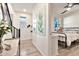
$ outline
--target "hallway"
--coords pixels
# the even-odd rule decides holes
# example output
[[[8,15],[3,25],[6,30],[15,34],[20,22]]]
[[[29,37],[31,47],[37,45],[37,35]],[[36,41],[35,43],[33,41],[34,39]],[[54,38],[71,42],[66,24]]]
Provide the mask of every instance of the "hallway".
[[[30,40],[22,40],[21,43],[21,56],[41,56],[40,52],[36,49],[32,43],[32,41]]]

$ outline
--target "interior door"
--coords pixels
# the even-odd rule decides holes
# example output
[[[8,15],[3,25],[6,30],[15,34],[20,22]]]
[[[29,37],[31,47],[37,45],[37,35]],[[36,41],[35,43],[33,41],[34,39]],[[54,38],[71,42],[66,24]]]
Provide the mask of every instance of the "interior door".
[[[20,16],[20,24],[21,34],[21,38],[22,40],[26,40],[31,39],[31,27],[28,27],[29,23],[28,22],[28,18],[24,16]]]

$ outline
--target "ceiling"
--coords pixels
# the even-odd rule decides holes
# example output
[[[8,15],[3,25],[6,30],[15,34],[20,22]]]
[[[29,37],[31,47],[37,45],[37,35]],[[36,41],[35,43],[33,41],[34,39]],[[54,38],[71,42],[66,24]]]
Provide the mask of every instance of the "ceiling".
[[[34,7],[36,4],[37,3],[11,3],[12,6],[15,12],[21,12],[25,13],[23,10],[24,9],[26,9],[26,13],[33,13],[32,12],[32,11]],[[52,7],[54,7],[54,10],[53,11],[57,13],[60,12],[62,12],[62,10],[60,10],[65,8],[63,7],[67,4],[65,3],[51,3]]]
[[[64,8],[64,6],[68,5],[65,3],[52,3],[51,6],[52,4],[53,12],[57,14],[58,14],[62,12]]]
[[[67,11],[64,15],[64,16],[69,15],[71,14],[79,11],[79,5],[75,5],[69,10],[71,11]]]
[[[58,14],[58,15],[62,13],[62,12],[66,10],[66,8],[63,8],[68,4],[66,3],[53,3],[51,4],[53,9],[53,13]],[[78,11],[79,9],[79,5],[75,5],[71,8],[72,9],[61,15],[67,15]]]
[[[30,13],[31,14],[33,9],[36,4],[37,3],[11,3],[12,6],[15,12]],[[60,13],[59,14],[65,10],[67,10],[63,7],[67,5],[67,3],[51,3],[53,9],[54,7],[54,10],[52,10],[56,13]],[[77,10],[79,10],[79,5],[74,5],[76,6],[72,7],[73,8],[69,11],[64,14],[68,14],[76,11]],[[26,9],[26,12],[23,11],[23,9]]]
[[[32,13],[32,11],[35,5],[35,3],[11,3],[12,6],[15,12],[19,12],[28,13]],[[26,9],[26,12],[23,11],[23,9]]]

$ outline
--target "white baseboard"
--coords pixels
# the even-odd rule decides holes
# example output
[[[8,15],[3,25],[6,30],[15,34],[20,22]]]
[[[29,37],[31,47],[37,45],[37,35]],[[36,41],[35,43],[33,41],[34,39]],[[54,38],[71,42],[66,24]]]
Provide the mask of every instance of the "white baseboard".
[[[31,39],[20,39],[23,40],[33,40]]]
[[[46,56],[40,49],[37,45],[36,47],[36,44],[32,42],[33,44],[37,49],[43,56]]]

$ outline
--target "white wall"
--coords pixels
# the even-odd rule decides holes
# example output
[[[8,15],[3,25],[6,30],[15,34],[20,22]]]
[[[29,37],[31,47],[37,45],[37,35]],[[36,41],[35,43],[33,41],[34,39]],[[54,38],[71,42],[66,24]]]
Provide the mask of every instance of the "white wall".
[[[32,18],[31,20],[31,14],[27,14],[25,13],[26,14],[22,13],[18,12],[20,13],[16,12],[13,17],[13,24],[16,28],[20,28],[21,30],[21,39],[24,40],[32,39],[31,34],[31,29],[33,28],[25,28],[24,30],[21,28],[19,27],[21,26],[20,21],[20,16],[23,16],[28,18],[27,23],[28,26],[29,24],[32,25],[32,20],[31,22]]]
[[[45,19],[45,22],[46,22],[46,36],[42,36],[37,33],[33,32],[33,36],[32,37],[33,38],[33,44],[36,46],[37,49],[42,53],[42,55],[57,55],[58,54],[58,43],[57,43],[58,41],[56,39],[53,39],[53,38],[51,39],[52,35],[49,34],[54,31],[54,28],[53,28],[53,20],[55,15],[56,15],[57,12],[55,12],[61,8],[57,9],[57,7],[59,6],[59,4],[55,6],[52,5],[52,4],[37,4],[35,7],[33,11],[33,20],[35,15],[37,15],[38,11],[41,9],[42,11],[41,12],[43,12],[42,8],[45,8],[46,7],[46,17],[45,17],[46,19]],[[55,10],[54,7],[55,7]],[[57,9],[57,10],[56,9]]]
[[[51,34],[50,36],[51,31],[52,32],[54,32],[54,27],[53,23],[54,25],[53,19],[54,21],[54,17],[56,14],[56,9],[54,9],[53,6],[54,8],[53,4],[49,4],[48,7],[48,14],[49,24],[49,28],[48,41],[48,55],[52,56],[57,55],[58,55],[58,42],[57,38],[54,38],[54,35]],[[56,5],[55,7],[56,8]]]
[[[58,55],[58,38],[54,36],[58,36],[54,34],[52,32],[54,32],[54,17],[59,17],[59,22],[61,27],[62,26],[61,24],[63,23],[61,22],[62,21],[60,16],[59,13],[61,13],[62,10],[63,10],[64,4],[62,3],[61,5],[60,3],[55,3],[55,4],[49,4],[49,9],[48,8],[49,16],[48,17],[49,17],[49,37],[48,37],[48,47],[49,49],[48,50],[49,55]],[[52,33],[52,34],[51,34]]]
[[[68,15],[68,14],[64,16],[64,20],[63,18],[64,21],[63,26],[66,27],[79,27],[79,11],[75,11],[73,12]]]
[[[44,13],[46,13],[46,17],[45,17],[44,21],[46,24],[46,29],[45,27],[46,31],[46,35],[44,36],[45,35],[41,35],[37,33],[33,32],[32,37],[33,41],[32,39],[34,45],[35,45],[38,50],[43,54],[41,55],[48,55],[48,4],[37,4],[33,10],[33,18],[34,20],[34,16],[37,15],[37,14],[40,9],[42,13],[43,12],[45,11],[41,9],[45,8],[46,12]]]
[[[1,8],[0,10],[0,22],[2,19],[3,18]]]
[[[50,22],[49,20],[50,24],[49,27],[50,25],[50,33],[53,32],[54,32],[54,24],[53,20],[54,22],[54,17],[59,17],[61,12],[63,11],[63,7],[65,6],[65,3],[53,3],[49,4],[49,16]],[[59,20],[60,24],[62,20],[60,18]]]

